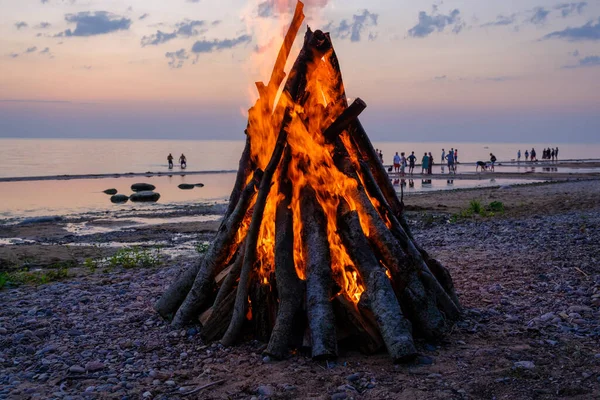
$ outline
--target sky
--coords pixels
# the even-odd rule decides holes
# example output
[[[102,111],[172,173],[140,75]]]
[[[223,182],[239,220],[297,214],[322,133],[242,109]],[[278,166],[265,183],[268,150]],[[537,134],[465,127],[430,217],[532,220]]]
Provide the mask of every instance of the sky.
[[[267,80],[295,3],[291,0],[0,0],[0,138],[39,138],[227,139],[241,141],[246,123],[245,113],[256,97],[254,82]],[[306,0],[306,19],[291,57],[296,57],[306,25],[331,32],[349,97],[361,97],[368,105],[360,119],[373,140],[397,141],[564,142],[600,143],[600,1],[524,0],[513,2],[502,0],[449,0],[434,2],[411,0]]]

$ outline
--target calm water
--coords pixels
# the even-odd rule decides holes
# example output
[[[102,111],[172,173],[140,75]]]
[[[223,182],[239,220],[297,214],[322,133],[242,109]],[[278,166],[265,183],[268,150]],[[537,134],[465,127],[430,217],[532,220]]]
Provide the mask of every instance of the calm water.
[[[43,176],[73,174],[101,174],[156,171],[167,171],[167,155],[171,152],[177,162],[181,153],[185,153],[188,163],[188,171],[219,171],[236,170],[244,145],[243,141],[187,141],[165,140],[101,140],[45,139],[0,139],[0,177]],[[436,162],[440,161],[442,147],[447,151],[452,147],[458,148],[460,162],[472,162],[489,159],[489,153],[493,152],[500,161],[508,161],[516,158],[517,150],[521,149],[524,158],[524,150],[534,147],[540,156],[543,148],[555,144],[471,143],[414,143],[374,142],[374,146],[383,150],[385,164],[391,164],[394,153],[404,151],[408,154],[414,150],[419,160],[425,151],[430,152],[434,155]],[[560,159],[600,158],[600,144],[560,144]]]

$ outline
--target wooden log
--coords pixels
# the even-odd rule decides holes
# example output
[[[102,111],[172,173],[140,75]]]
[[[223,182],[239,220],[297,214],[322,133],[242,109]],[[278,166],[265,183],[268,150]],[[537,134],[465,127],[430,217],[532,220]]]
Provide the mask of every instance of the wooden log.
[[[323,135],[326,141],[330,143],[334,141],[339,135],[346,130],[349,126],[362,112],[366,107],[366,103],[358,97],[349,107],[345,109],[335,121],[324,131]]]
[[[317,200],[315,192],[310,186],[305,186],[300,193],[300,205],[302,225],[302,237],[306,262],[306,300],[307,316],[310,329],[312,358],[316,360],[331,359],[337,357],[337,339],[335,325],[335,319],[331,302],[333,281],[331,266],[331,255],[327,237],[326,218],[323,210]]]
[[[370,307],[376,318],[383,340],[390,355],[395,362],[404,362],[412,360],[417,353],[412,336],[412,325],[404,316],[391,284],[390,280],[372,252],[369,243],[364,234],[356,211],[351,211],[345,201],[341,199],[338,214],[338,225],[340,229],[342,240],[350,256],[353,260],[366,286],[365,290],[368,294]]]
[[[256,339],[263,342],[267,342],[270,338],[273,325],[275,320],[273,311],[276,306],[274,297],[269,284],[263,284],[258,277],[254,279],[249,292],[249,296],[251,300],[252,308],[252,331]]]
[[[281,178],[279,183],[280,193],[285,197],[277,204],[275,227],[275,271],[279,304],[276,321],[265,353],[277,359],[283,359],[288,355],[289,345],[295,318],[301,307],[304,297],[304,287],[295,270],[294,249],[293,214],[290,207],[292,194],[292,183],[287,176],[288,168],[291,157],[291,147],[287,147],[282,164]]]
[[[263,174],[261,170],[257,169],[252,180],[246,186],[240,197],[236,207],[226,222],[221,225],[218,232],[202,262],[193,284],[185,299],[177,311],[172,321],[172,326],[177,328],[181,327],[198,315],[212,293],[211,288],[214,283],[214,277],[225,265],[227,259],[232,253],[232,247],[236,246],[235,237],[242,223],[249,205],[255,194],[255,187],[262,177]]]
[[[239,162],[239,166],[234,187],[231,193],[229,203],[223,219],[224,224],[236,207],[244,187],[245,187],[248,177],[252,172],[253,168],[253,164],[251,160],[251,142],[249,137],[246,137],[246,142],[245,147]]]
[[[224,280],[220,287],[212,307],[218,307],[219,305],[229,294],[232,291],[235,284],[239,278],[243,263],[244,256],[245,250],[245,240],[240,246],[237,253],[236,257],[231,269]]]
[[[233,313],[233,309],[236,295],[236,291],[234,290],[227,294],[223,300],[219,304],[212,308],[212,311],[208,319],[202,328],[200,335],[203,341],[207,343],[220,339],[225,332],[229,324],[229,322]]]
[[[193,285],[195,279],[202,264],[202,259],[190,266],[175,279],[154,305],[154,309],[160,316],[166,320],[171,320],[174,314],[186,297]]]
[[[358,348],[362,352],[366,354],[373,354],[382,348],[384,344],[376,325],[370,323],[363,317],[355,304],[348,300],[345,296],[340,294],[333,299],[333,307],[337,322],[341,325],[342,329],[347,331],[351,335],[350,339]]]
[[[417,247],[413,239],[407,234],[402,225],[392,211],[387,200],[376,183],[367,165],[364,161],[360,161],[361,169],[363,176],[363,180],[370,195],[378,201],[379,205],[379,213],[390,222],[392,235],[398,240],[404,252],[414,258],[414,262],[417,268],[424,274],[426,274],[425,279],[430,280],[430,285],[435,291],[439,293],[438,285],[446,292],[447,296],[440,296],[443,298],[437,300],[444,304],[444,308],[450,318],[454,319],[458,318],[461,310],[460,303],[456,295],[450,274],[437,260],[431,259],[425,251]],[[439,273],[437,275],[431,272],[429,264]],[[433,278],[439,282],[436,286],[429,275],[433,275]],[[451,307],[448,303],[448,298],[453,302],[455,307]],[[419,293],[420,289],[414,288],[413,293]]]
[[[259,232],[263,217],[265,205],[271,188],[273,176],[281,160],[284,149],[287,144],[287,129],[291,119],[291,110],[287,109],[283,121],[273,153],[262,178],[249,229],[246,238],[246,246],[243,265],[241,270],[234,310],[230,324],[222,340],[223,345],[229,346],[233,344],[237,338],[241,329],[245,316],[246,312],[248,292],[250,284],[250,274],[256,261],[256,249]]]

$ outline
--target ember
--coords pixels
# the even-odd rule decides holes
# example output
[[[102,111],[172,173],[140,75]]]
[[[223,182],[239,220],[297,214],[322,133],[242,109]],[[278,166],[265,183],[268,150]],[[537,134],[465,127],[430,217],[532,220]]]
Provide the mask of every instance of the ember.
[[[154,307],[164,318],[172,318],[172,326],[179,327],[199,317],[203,326],[202,337],[207,341],[219,339],[230,346],[246,331],[269,343],[265,353],[283,359],[294,347],[309,346],[314,359],[334,358],[337,354],[338,342],[347,338],[365,352],[373,352],[385,346],[395,362],[409,360],[416,354],[412,331],[426,338],[440,338],[460,315],[460,307],[449,272],[415,243],[402,213],[402,206],[362,126],[357,118],[367,105],[360,98],[348,105],[339,65],[329,34],[307,28],[303,46],[279,95],[280,88],[286,76],[283,70],[295,38],[304,18],[303,4],[299,2],[268,83],[256,83],[260,97],[249,111],[246,143],[229,206],[215,239],[205,257],[176,280]]]

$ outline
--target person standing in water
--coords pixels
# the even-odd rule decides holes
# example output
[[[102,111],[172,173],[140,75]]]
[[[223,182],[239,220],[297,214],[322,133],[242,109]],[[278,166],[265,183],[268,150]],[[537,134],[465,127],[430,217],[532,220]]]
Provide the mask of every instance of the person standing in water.
[[[441,163],[444,164],[446,161],[446,156],[445,149],[442,149],[441,159]]]
[[[431,175],[432,173],[432,169],[434,162],[434,160],[431,152],[429,152],[429,159],[428,170],[428,174]]]
[[[184,154],[182,153],[179,159],[180,164],[181,168],[186,168],[187,164],[186,158]]]
[[[422,174],[424,174],[428,171],[429,165],[429,158],[426,152],[425,152],[423,157],[422,160]]]
[[[521,154],[521,150],[519,149],[517,153],[517,162],[520,163]]]
[[[411,154],[408,158],[409,164],[409,174],[411,174],[412,175],[414,170],[416,159],[417,159],[415,155],[413,150]]]
[[[173,168],[173,157],[171,153],[170,152],[167,158],[168,162],[168,168],[171,169]]]

